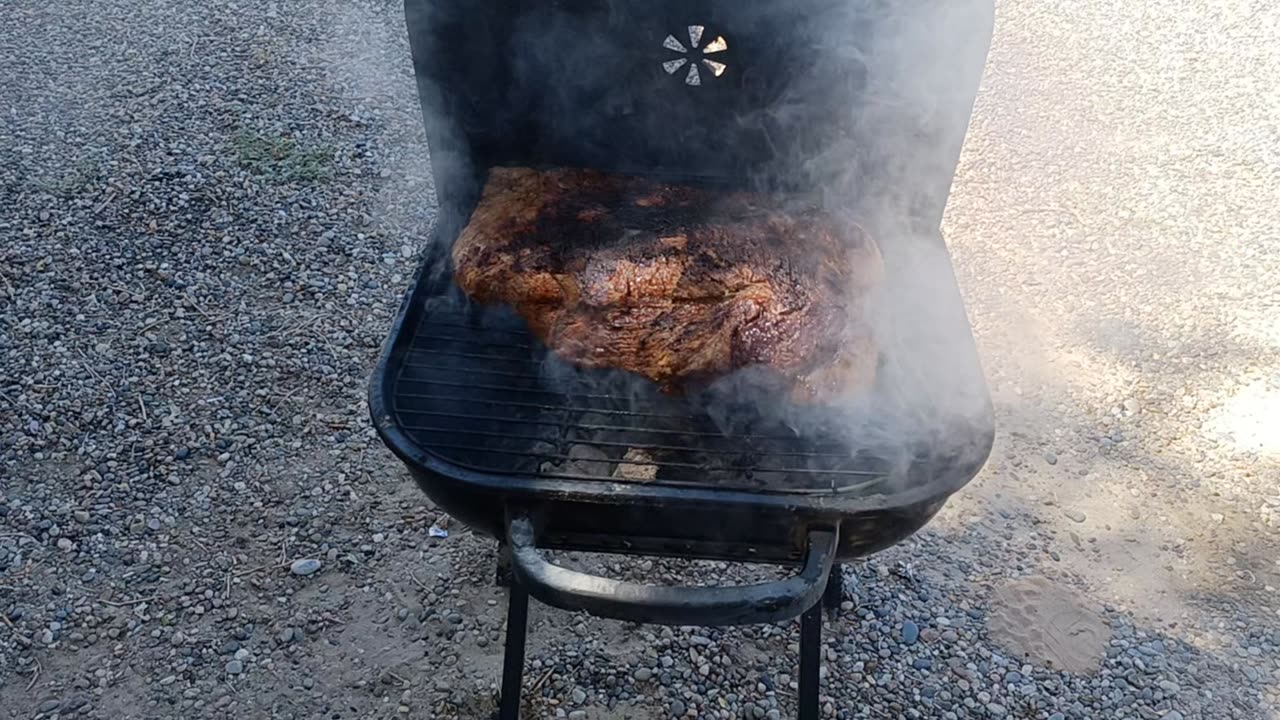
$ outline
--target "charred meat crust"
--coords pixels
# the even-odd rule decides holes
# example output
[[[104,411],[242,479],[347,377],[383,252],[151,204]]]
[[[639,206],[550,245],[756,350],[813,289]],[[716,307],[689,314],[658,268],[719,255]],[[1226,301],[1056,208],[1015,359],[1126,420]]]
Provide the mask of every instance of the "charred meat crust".
[[[874,375],[875,348],[862,326],[863,296],[880,281],[884,266],[874,241],[857,225],[808,205],[757,193],[715,191],[581,169],[493,168],[472,218],[452,248],[456,282],[474,301],[512,305],[539,338],[560,356],[583,366],[618,368],[643,375],[670,391],[750,366],[767,366],[793,381],[797,400],[867,385]]]

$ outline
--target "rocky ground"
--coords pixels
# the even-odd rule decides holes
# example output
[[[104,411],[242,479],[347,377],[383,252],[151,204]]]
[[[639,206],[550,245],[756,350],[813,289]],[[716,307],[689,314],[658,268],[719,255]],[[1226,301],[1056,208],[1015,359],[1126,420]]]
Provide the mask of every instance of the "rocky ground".
[[[377,440],[365,417],[364,382],[430,225],[433,200],[400,7],[379,0],[14,2],[0,6],[0,607],[0,717],[484,717],[495,706],[506,595],[493,585],[494,546],[433,509]],[[1280,718],[1280,216],[1279,11],[1269,3],[1000,3],[991,61],[945,224],[995,396],[1000,431],[990,465],[923,533],[847,571],[848,597],[824,634],[824,716],[843,718]],[[723,629],[634,626],[534,607],[526,684],[528,718],[789,718],[795,710],[796,624]],[[577,558],[602,570],[653,580],[744,580],[749,571],[712,564]]]

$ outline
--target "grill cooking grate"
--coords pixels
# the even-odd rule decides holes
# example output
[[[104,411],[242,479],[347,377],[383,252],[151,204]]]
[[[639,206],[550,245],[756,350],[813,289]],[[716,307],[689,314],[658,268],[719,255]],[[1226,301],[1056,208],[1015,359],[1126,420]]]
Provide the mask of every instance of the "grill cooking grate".
[[[785,427],[761,422],[727,432],[688,400],[661,395],[653,386],[616,372],[576,370],[547,352],[511,311],[487,309],[442,299],[429,301],[400,360],[391,403],[399,425],[420,447],[456,465],[485,473],[535,475],[551,478],[745,489],[759,492],[814,493],[875,493],[890,475],[886,463],[836,442],[802,438]]]

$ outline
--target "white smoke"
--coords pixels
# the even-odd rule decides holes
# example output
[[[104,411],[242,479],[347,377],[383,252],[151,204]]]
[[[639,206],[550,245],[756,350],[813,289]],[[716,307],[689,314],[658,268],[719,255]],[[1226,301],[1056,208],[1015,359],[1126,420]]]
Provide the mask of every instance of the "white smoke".
[[[720,8],[724,25],[742,32],[727,38],[731,50],[791,43],[783,56],[795,62],[795,75],[760,91],[763,104],[744,112],[729,95],[722,115],[703,117],[666,88],[657,96],[645,75],[610,76],[620,54],[660,51],[661,28],[684,27],[686,18],[632,22],[634,4],[600,0],[593,27],[580,16],[535,14],[505,19],[474,12],[464,24],[453,10],[409,0],[409,14],[438,35],[416,39],[422,56],[453,63],[452,53],[472,53],[485,69],[472,86],[440,87],[427,80],[419,85],[442,208],[442,242],[451,243],[476,197],[484,168],[470,168],[479,157],[463,138],[463,127],[492,121],[496,129],[487,141],[524,155],[523,161],[573,165],[574,160],[609,158],[611,151],[634,167],[638,148],[653,148],[653,165],[702,158],[718,168],[730,166],[735,148],[729,139],[762,137],[777,156],[746,171],[747,187],[809,190],[830,212],[853,215],[876,236],[885,260],[886,278],[869,302],[865,325],[872,329],[882,358],[875,391],[831,399],[820,409],[783,404],[748,371],[724,379],[700,399],[702,409],[729,431],[741,427],[744,405],[799,432],[843,437],[850,447],[873,451],[902,470],[923,454],[951,456],[976,468],[989,450],[991,417],[986,388],[946,248],[937,232],[990,41],[993,7],[982,0],[813,0],[809,3]],[[609,375],[596,390],[632,407],[655,396],[648,382]],[[585,376],[555,361],[546,363],[548,383],[582,383]],[[724,82],[752,70],[745,54],[732,61]],[[477,40],[504,32],[515,38],[509,47]],[[675,89],[724,93],[710,80],[703,87]],[[682,175],[696,174],[697,168],[675,167]],[[652,44],[644,34],[658,31]]]

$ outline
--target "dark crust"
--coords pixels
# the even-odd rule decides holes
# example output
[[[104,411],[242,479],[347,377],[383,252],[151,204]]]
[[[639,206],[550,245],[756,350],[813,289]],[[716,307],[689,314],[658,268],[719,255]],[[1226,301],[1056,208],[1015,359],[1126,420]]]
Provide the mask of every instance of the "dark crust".
[[[809,206],[756,193],[720,192],[580,169],[494,168],[481,199],[453,249],[456,282],[477,302],[511,304],[545,344],[567,359],[588,367],[614,367],[638,373],[670,390],[752,365],[769,366],[795,381],[800,396],[867,384],[874,372],[874,346],[860,329],[862,298],[882,277],[882,262],[874,241],[858,226]]]

